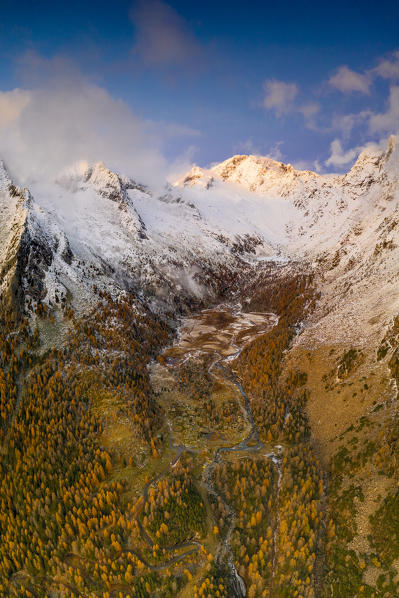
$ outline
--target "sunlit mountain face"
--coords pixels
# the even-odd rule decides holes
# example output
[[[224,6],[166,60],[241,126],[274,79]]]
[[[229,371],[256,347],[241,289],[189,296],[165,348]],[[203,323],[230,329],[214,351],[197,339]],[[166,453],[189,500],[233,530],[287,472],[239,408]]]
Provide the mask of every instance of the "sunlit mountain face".
[[[250,7],[223,2],[198,6],[152,1],[134,3],[35,6],[3,4],[0,28],[0,154],[0,597],[49,598],[393,598],[399,595],[398,395],[399,369],[399,179],[397,7],[373,3],[360,12],[356,7],[287,4],[283,9],[257,3]]]

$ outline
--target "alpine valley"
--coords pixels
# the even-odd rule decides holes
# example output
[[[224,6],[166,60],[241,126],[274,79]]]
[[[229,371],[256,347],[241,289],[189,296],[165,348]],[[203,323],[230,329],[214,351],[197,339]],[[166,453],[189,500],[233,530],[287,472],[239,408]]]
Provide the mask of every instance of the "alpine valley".
[[[196,167],[172,185],[153,189],[101,163],[80,163],[45,181],[32,181],[27,188],[19,185],[19,177],[0,160],[0,597],[47,598],[286,598],[393,598],[399,596],[399,426],[398,405],[399,359],[399,139],[392,136],[384,150],[362,152],[347,175],[321,175],[255,155],[237,155],[207,170]]]

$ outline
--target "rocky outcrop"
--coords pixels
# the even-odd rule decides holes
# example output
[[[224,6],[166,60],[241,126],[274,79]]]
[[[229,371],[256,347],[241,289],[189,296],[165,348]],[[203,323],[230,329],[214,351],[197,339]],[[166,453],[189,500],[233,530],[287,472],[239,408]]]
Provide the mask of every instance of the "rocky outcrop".
[[[24,290],[25,297],[30,298],[37,302],[43,301],[47,294],[47,290],[45,281],[46,273],[53,261],[53,255],[48,242],[44,235],[39,235],[33,236],[31,230],[27,227],[22,235],[17,256],[16,271],[16,281],[19,288]]]

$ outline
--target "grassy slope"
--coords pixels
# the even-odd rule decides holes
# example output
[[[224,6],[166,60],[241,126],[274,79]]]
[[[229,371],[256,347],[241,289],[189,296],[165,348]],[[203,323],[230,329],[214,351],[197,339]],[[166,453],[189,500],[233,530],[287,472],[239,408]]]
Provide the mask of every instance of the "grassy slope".
[[[352,533],[345,541],[347,551],[354,550],[362,571],[362,579],[357,588],[361,595],[369,585],[375,587],[379,576],[384,573],[388,578],[389,566],[373,556],[379,554],[371,544],[374,531],[369,518],[377,512],[385,497],[397,488],[396,478],[386,472],[380,461],[379,453],[384,450],[385,435],[392,427],[394,419],[396,391],[389,366],[389,353],[383,360],[377,361],[377,345],[358,348],[358,353],[348,372],[339,378],[340,365],[351,346],[335,345],[322,345],[311,347],[302,347],[300,340],[287,355],[285,362],[286,372],[291,368],[299,368],[308,374],[307,386],[310,391],[307,409],[311,424],[313,440],[326,473],[327,484],[334,501],[333,510],[342,510],[343,526],[351,529]],[[393,573],[398,573],[398,562],[393,562]],[[350,496],[348,491],[352,486],[356,489]],[[342,475],[342,484],[336,483]]]

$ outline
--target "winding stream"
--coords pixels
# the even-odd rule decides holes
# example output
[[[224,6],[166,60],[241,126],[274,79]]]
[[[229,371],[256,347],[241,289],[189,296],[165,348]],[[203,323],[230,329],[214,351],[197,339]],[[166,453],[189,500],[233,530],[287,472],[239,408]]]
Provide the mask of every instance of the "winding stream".
[[[189,359],[208,355],[212,357],[208,372],[216,380],[234,387],[242,398],[249,430],[244,438],[232,446],[216,446],[213,458],[204,468],[202,482],[208,493],[223,502],[229,521],[229,527],[215,554],[215,562],[227,564],[230,572],[233,595],[237,598],[246,598],[247,589],[235,566],[231,543],[231,538],[236,524],[236,514],[233,508],[223,500],[216,490],[212,481],[214,468],[221,461],[222,453],[244,451],[259,452],[265,445],[260,441],[257,427],[254,420],[249,399],[237,377],[229,366],[238,356],[246,345],[259,335],[264,334],[278,322],[277,315],[269,313],[243,313],[241,305],[228,305],[224,304],[212,309],[204,310],[195,316],[183,319],[178,335],[178,341],[164,352],[167,368],[175,369]],[[277,469],[280,483],[280,464],[282,447],[278,446],[264,455],[272,460]],[[172,428],[170,425],[171,445],[178,455],[170,464],[175,464],[184,450],[196,452],[194,447],[174,444]]]

